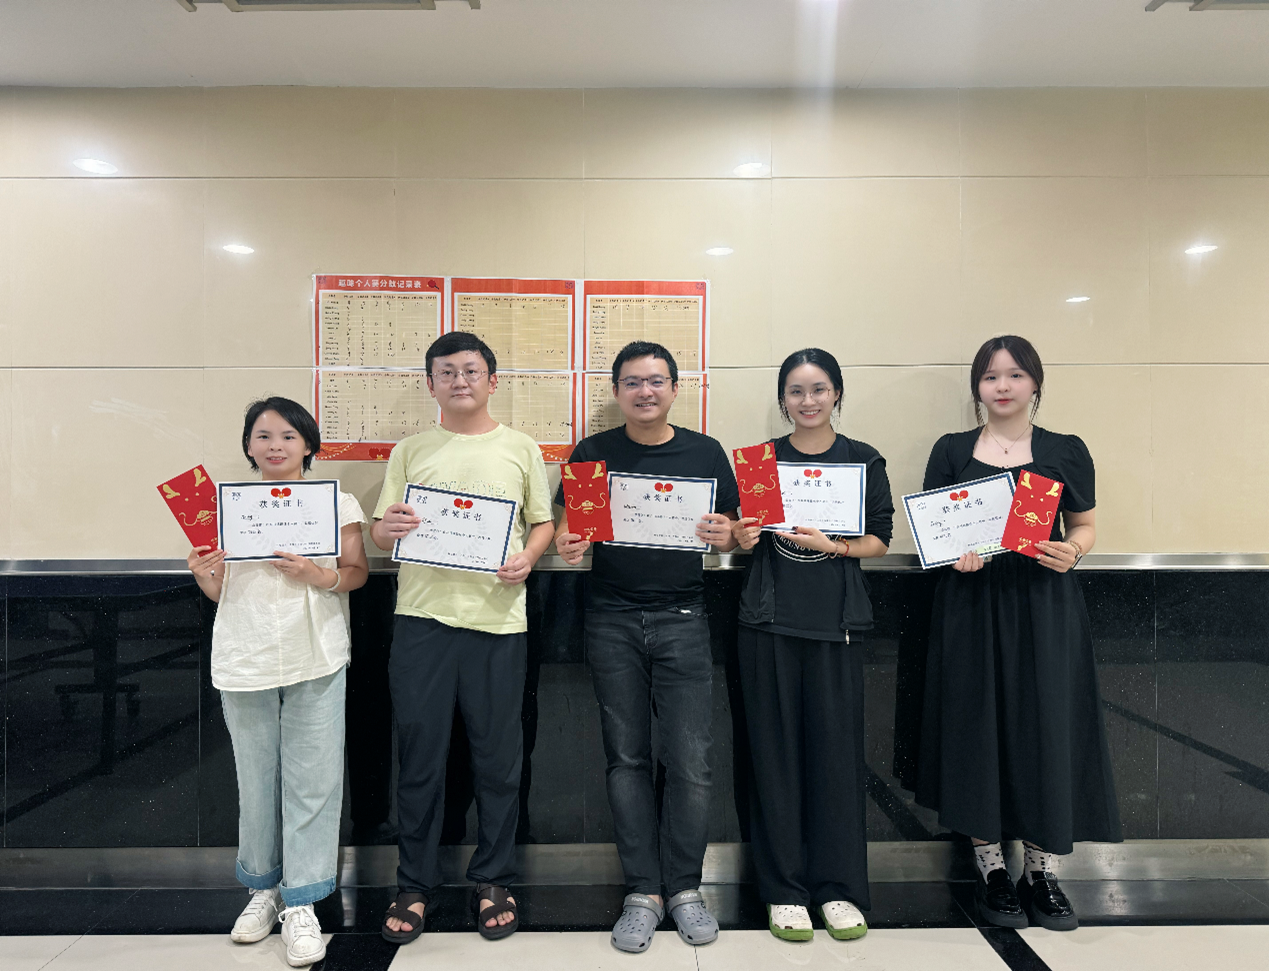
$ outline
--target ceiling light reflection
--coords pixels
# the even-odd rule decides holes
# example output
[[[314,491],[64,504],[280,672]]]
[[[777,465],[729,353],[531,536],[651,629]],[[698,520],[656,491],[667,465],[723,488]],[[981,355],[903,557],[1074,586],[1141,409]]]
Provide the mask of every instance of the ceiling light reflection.
[[[115,174],[118,170],[116,166],[108,162],[102,160],[89,158],[81,158],[73,160],[73,164],[78,168],[88,173],[99,175],[108,175]]]
[[[255,252],[253,248],[244,244],[233,243],[222,246],[222,249],[227,252],[239,255],[249,255]]]
[[[734,252],[733,248],[725,246],[717,246],[709,248],[705,251],[707,255],[714,256],[725,256],[730,255]]]
[[[1074,296],[1066,299],[1067,304],[1073,304],[1087,302],[1091,299],[1090,297],[1081,295],[1082,296]]]
[[[1219,247],[1211,244],[1198,244],[1190,247],[1184,251],[1186,255],[1202,255],[1214,251]]]
[[[733,170],[733,175],[744,178],[753,178],[760,177],[765,173],[766,167],[765,163],[758,161],[752,161],[738,164]]]

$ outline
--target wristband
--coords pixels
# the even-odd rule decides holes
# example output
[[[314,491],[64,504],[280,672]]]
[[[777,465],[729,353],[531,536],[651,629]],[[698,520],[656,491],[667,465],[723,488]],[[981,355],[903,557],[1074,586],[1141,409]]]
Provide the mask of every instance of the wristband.
[[[335,569],[336,577],[336,581],[330,586],[326,588],[328,592],[332,592],[337,591],[342,581],[342,575],[338,569]]]
[[[1078,543],[1072,540],[1067,540],[1068,544],[1074,548],[1076,552],[1076,557],[1070,569],[1074,569],[1078,564],[1084,555],[1082,548]]]

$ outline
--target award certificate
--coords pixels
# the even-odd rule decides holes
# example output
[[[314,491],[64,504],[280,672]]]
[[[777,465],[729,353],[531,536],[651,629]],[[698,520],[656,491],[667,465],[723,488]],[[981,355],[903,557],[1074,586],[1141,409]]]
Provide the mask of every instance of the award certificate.
[[[396,541],[392,558],[396,561],[444,568],[496,573],[506,560],[517,504],[514,500],[466,494],[432,487],[408,484],[403,500],[422,521],[417,530]]]
[[[298,554],[309,558],[339,556],[341,551],[339,520],[339,480],[292,480],[274,481],[219,482],[217,499],[220,548],[225,551],[227,561],[277,560],[276,550]]]
[[[762,529],[789,532],[798,526],[814,527],[829,535],[859,536],[864,534],[865,465],[854,463],[830,464],[811,466],[793,463],[777,463],[785,522],[764,525]]]
[[[670,478],[630,473],[609,473],[609,489],[614,539],[610,544],[617,545],[675,549],[704,553],[710,546],[695,535],[695,528],[704,515],[714,511],[716,480],[712,478]]]
[[[1003,472],[997,475],[935,490],[904,496],[903,504],[924,570],[953,563],[966,553],[975,552],[984,557],[1004,551],[1001,542],[1013,497],[1014,483],[1011,473]]]

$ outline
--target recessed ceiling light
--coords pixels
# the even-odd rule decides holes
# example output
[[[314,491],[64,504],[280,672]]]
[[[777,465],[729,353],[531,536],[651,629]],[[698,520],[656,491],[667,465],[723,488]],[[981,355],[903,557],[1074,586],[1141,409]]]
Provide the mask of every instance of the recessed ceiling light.
[[[732,254],[734,252],[733,248],[725,246],[719,246],[715,247],[711,247],[705,251],[707,255],[714,256],[724,256]]]
[[[256,251],[251,247],[243,244],[231,243],[223,246],[222,249],[227,252],[240,255],[249,255]]]
[[[736,166],[733,170],[733,174],[739,177],[752,178],[763,176],[766,167],[765,163],[758,161],[751,161]]]
[[[116,166],[108,162],[101,160],[89,158],[82,158],[73,160],[73,164],[78,168],[86,172],[99,175],[108,175],[115,174],[118,170]]]
[[[1071,304],[1087,302],[1092,298],[1086,296],[1074,296],[1066,299],[1066,302]]]
[[[1188,255],[1201,255],[1214,251],[1219,247],[1211,244],[1199,244],[1187,248],[1184,252]]]

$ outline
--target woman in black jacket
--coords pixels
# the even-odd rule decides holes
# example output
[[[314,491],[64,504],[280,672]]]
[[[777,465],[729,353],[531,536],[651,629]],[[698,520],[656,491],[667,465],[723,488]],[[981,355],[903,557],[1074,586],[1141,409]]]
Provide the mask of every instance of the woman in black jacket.
[[[754,774],[751,844],[760,893],[769,910],[769,929],[782,940],[807,940],[813,933],[807,906],[817,905],[833,938],[858,938],[868,929],[860,909],[869,909],[865,828],[864,699],[859,633],[872,627],[872,614],[859,559],[885,555],[891,538],[894,509],[883,457],[872,447],[835,432],[830,417],[842,407],[843,379],[837,360],[824,350],[809,348],[790,355],[779,370],[777,392],[780,409],[795,431],[774,441],[776,461],[809,466],[848,463],[865,464],[865,534],[859,537],[830,536],[807,526],[792,532],[762,532],[755,518],[742,518],[733,525],[734,535],[744,549],[754,549],[742,592],[738,654]]]

